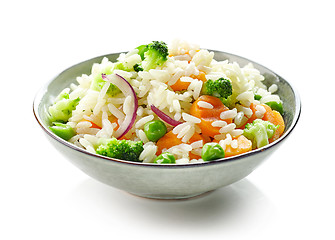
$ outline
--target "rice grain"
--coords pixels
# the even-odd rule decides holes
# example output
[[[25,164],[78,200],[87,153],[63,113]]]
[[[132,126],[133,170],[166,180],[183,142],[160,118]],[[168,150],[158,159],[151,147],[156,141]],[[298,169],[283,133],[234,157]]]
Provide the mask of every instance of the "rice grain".
[[[193,123],[201,123],[201,119],[198,118],[191,115],[187,113],[182,113],[182,117],[185,121]]]
[[[214,108],[213,105],[205,101],[198,101],[197,104],[199,107],[209,109],[213,109]]]
[[[144,117],[137,121],[135,125],[135,128],[138,128],[136,129],[140,128],[148,122],[154,119],[154,116],[153,115],[149,115],[149,116]]]

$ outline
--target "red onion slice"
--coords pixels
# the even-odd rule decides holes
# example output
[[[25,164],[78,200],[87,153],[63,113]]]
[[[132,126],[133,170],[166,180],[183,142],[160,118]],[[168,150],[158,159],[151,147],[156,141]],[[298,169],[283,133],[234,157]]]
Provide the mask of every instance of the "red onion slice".
[[[170,125],[175,126],[176,126],[182,123],[182,122],[177,121],[173,119],[169,116],[167,115],[163,112],[153,105],[151,105],[151,110],[162,120]]]
[[[135,92],[133,88],[129,82],[121,76],[117,74],[105,75],[107,74],[102,74],[102,78],[106,81],[107,81],[113,84],[120,89],[123,94],[127,97],[127,96],[131,96],[133,100],[134,104],[130,107],[132,107],[128,114],[126,114],[125,118],[122,123],[116,131],[115,130],[114,137],[118,139],[119,139],[125,135],[132,127],[136,119],[136,114],[138,107],[138,100]]]

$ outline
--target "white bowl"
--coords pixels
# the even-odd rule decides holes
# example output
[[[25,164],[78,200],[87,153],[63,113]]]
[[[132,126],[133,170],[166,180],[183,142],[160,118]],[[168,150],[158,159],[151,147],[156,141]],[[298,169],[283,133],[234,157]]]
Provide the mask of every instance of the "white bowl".
[[[167,199],[189,198],[233,183],[247,176],[274,152],[290,134],[296,125],[300,116],[301,106],[300,99],[296,91],[288,82],[272,71],[250,60],[231,54],[223,52],[210,50],[215,53],[215,60],[224,60],[235,61],[243,66],[251,61],[265,78],[264,83],[268,86],[274,83],[278,85],[279,88],[277,93],[283,101],[284,112],[283,117],[285,122],[286,128],[283,135],[276,141],[262,148],[243,154],[236,156],[203,163],[189,164],[176,164],[164,165],[136,162],[114,159],[90,153],[85,150],[75,146],[57,136],[49,130],[50,123],[47,117],[47,109],[51,105],[52,101],[59,93],[63,89],[75,82],[77,76],[84,74],[89,74],[93,63],[100,62],[104,56],[114,62],[120,53],[115,53],[94,58],[75,65],[67,69],[54,78],[43,87],[37,94],[33,104],[33,110],[37,121],[46,134],[51,143],[72,163],[88,175],[104,183],[114,187],[143,197]]]

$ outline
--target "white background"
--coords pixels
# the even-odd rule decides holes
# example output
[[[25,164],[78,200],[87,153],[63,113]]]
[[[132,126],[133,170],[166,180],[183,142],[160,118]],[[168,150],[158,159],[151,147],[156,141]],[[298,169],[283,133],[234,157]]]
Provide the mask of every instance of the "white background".
[[[0,221],[0,239],[143,239],[259,239],[334,239],[335,192],[334,121],[334,70],[335,62],[334,7],[331,1],[134,1],[9,1],[1,4],[0,13],[1,34],[0,41],[1,110]],[[185,201],[159,201],[140,198],[102,184],[87,176],[64,159],[48,142],[33,116],[32,105],[34,96],[41,86],[65,68],[89,58],[109,53],[129,50],[141,44],[156,40],[171,41],[175,37],[198,43],[201,47],[220,50],[243,56],[265,65],[292,83],[299,91],[302,101],[302,115],[296,128],[284,145],[263,164],[244,180],[199,198]]]

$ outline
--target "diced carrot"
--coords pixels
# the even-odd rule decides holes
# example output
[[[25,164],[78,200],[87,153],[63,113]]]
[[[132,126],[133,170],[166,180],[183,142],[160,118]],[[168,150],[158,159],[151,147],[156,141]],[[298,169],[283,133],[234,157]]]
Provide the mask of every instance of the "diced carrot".
[[[156,154],[159,155],[161,154],[163,149],[168,149],[172,147],[183,143],[180,138],[177,138],[177,134],[176,136],[172,131],[170,131],[163,136],[163,137],[158,140],[156,144],[157,146],[157,150]],[[203,140],[205,144],[205,139],[199,134],[198,133],[194,133],[194,134],[190,139],[188,142],[188,143],[192,143],[201,140]],[[192,159],[196,158],[197,159],[201,157],[191,153],[190,154],[190,159]]]
[[[285,124],[283,118],[280,113],[276,111],[271,109],[268,105],[262,104],[262,105],[266,110],[266,111],[262,119],[266,121],[268,121],[274,124],[275,125],[279,125],[279,126],[272,137],[269,140],[270,143],[276,140],[281,136],[284,131],[285,127]]]
[[[187,90],[190,84],[190,82],[184,82],[180,80],[182,79],[178,79],[176,83],[170,86],[174,91],[180,91]],[[199,74],[197,75],[192,75],[190,76],[191,78],[200,80],[204,82],[207,81],[207,80],[205,76],[206,75],[203,71],[199,71]]]
[[[158,140],[156,144],[157,146],[157,155],[159,155],[161,154],[163,149],[167,149],[173,146],[178,145],[182,143],[180,139],[171,131],[168,131],[163,137]]]
[[[198,75],[193,75],[193,74],[189,77],[200,80],[204,82],[208,81],[207,80],[205,76],[206,76],[205,72],[201,71],[200,70]]]
[[[201,157],[201,156],[194,154],[191,152],[189,154],[189,158],[190,160],[195,159],[200,159]]]
[[[248,139],[242,135],[241,135],[236,138],[238,144],[237,148],[232,148],[231,145],[226,145],[225,152],[225,157],[229,157],[238,155],[252,150],[252,142]]]
[[[193,133],[195,134],[192,136],[188,142],[188,143],[192,143],[198,141],[203,140],[204,144],[206,141],[202,135],[197,133]]]
[[[220,114],[225,111],[229,110],[221,101],[220,99],[212,96],[206,95],[202,95],[193,103],[190,110],[190,114],[200,119],[201,119],[201,123],[198,124],[201,129],[202,133],[203,134],[208,136],[213,137],[218,134],[220,134],[219,131],[220,127],[213,127],[212,124],[214,121],[221,120],[220,118]],[[211,104],[214,107],[211,109],[207,108],[199,107],[198,103],[199,101],[203,101]],[[225,119],[225,120],[228,124],[232,122],[232,119]]]
[[[182,79],[178,79],[176,83],[170,86],[173,90],[174,91],[179,91],[186,90],[190,84],[190,82],[184,82],[180,80]]]

